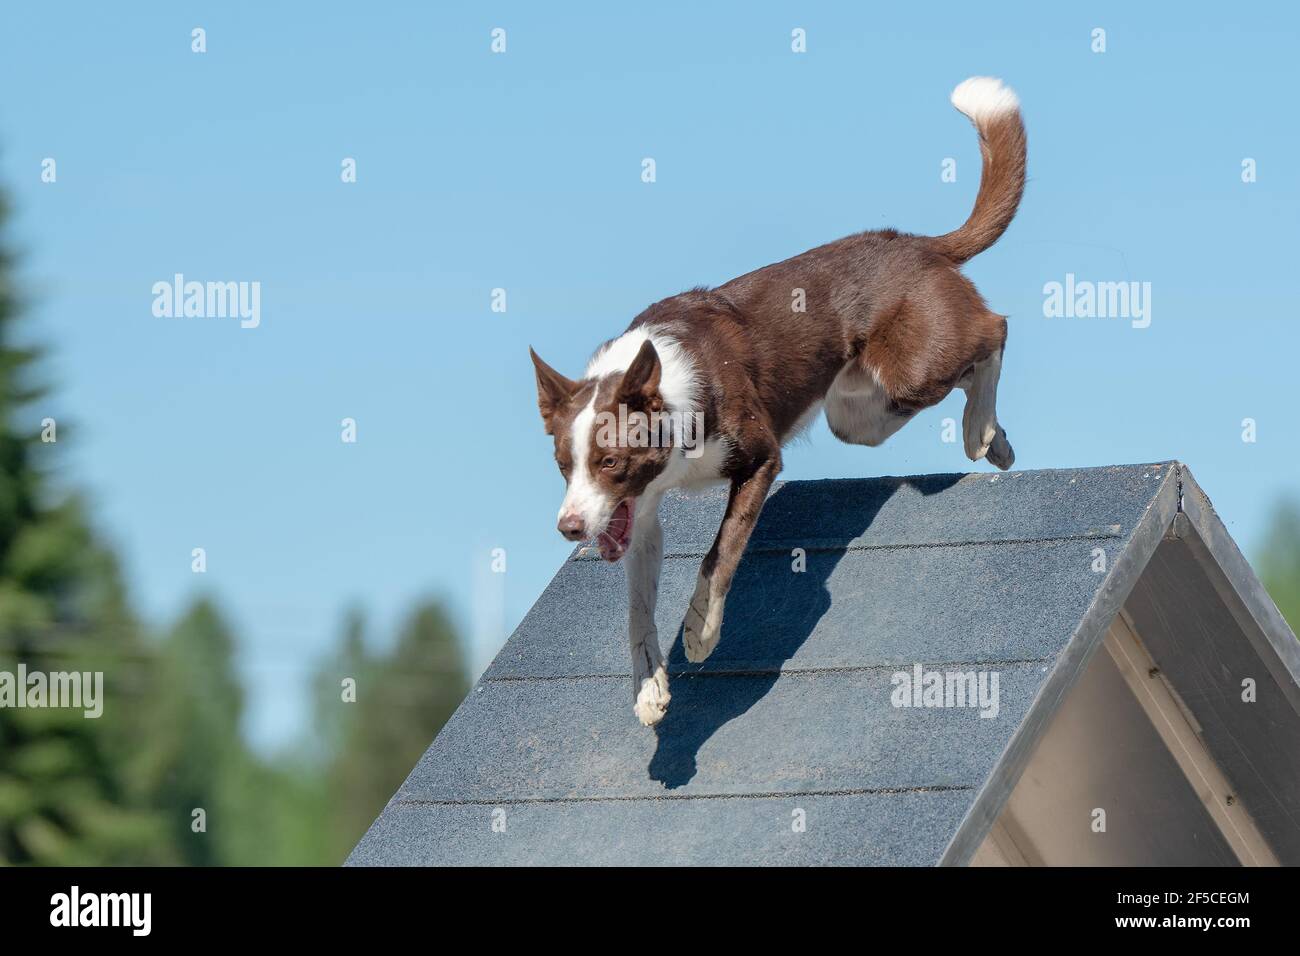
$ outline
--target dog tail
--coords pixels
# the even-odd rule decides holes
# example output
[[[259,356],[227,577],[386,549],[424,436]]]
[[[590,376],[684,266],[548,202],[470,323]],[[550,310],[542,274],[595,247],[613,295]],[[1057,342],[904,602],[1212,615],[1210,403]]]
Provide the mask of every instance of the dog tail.
[[[1006,230],[1016,213],[1025,185],[1027,146],[1017,95],[996,78],[972,77],[959,84],[952,93],[951,100],[954,106],[971,120],[978,131],[983,163],[980,185],[973,210],[967,221],[957,230],[932,239],[933,247],[958,264],[965,262],[994,244]]]

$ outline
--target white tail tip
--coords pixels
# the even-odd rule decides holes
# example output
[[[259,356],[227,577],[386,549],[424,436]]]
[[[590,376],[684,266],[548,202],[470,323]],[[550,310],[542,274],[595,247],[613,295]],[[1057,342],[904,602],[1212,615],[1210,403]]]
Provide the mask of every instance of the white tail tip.
[[[954,90],[951,96],[951,102],[957,109],[977,125],[984,119],[990,119],[1019,109],[1019,101],[1017,95],[999,79],[988,77],[972,77],[959,84]]]

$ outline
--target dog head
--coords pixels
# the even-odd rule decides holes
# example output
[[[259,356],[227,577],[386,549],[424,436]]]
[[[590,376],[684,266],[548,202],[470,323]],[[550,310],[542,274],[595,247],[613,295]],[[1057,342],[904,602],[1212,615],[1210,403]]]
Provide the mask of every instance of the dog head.
[[[546,432],[554,437],[555,459],[568,487],[557,518],[560,533],[573,542],[595,537],[603,559],[617,562],[626,552],[631,542],[637,499],[668,465],[673,453],[664,400],[660,392],[662,364],[653,344],[647,337],[626,369],[573,381],[560,374],[529,349],[536,372],[539,407]]]

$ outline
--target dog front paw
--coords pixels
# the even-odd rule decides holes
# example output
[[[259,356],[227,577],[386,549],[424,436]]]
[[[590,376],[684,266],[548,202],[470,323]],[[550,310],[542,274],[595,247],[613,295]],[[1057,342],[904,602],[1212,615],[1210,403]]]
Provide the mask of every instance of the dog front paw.
[[[671,698],[669,691],[666,670],[662,664],[657,667],[652,675],[641,680],[633,709],[639,721],[645,726],[650,727],[659,723],[664,717]]]

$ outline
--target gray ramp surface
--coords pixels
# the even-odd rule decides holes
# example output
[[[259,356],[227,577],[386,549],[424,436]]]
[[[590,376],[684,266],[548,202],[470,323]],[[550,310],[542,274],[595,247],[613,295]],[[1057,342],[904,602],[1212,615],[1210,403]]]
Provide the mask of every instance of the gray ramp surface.
[[[710,545],[725,505],[726,489],[666,498],[661,510],[666,554],[658,614],[659,633],[670,663],[672,704],[658,728],[643,728],[633,716],[623,569],[575,550],[347,861],[351,864],[936,864],[941,858],[1031,707],[1165,485],[1177,482],[1173,463],[1074,470],[787,482],[773,488],[728,599],[722,640],[708,662],[689,664],[680,647],[680,624],[700,561]],[[997,674],[997,713],[985,718],[977,707],[898,707],[892,699],[895,673],[926,669]]]

